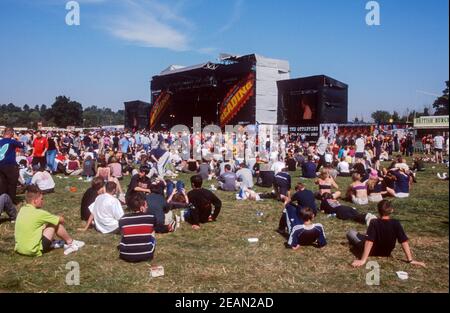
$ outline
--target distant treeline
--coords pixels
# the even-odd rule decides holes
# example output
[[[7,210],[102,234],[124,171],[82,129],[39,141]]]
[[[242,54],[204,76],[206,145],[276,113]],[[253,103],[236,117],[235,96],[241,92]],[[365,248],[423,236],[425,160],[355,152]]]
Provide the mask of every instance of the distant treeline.
[[[5,126],[16,127],[37,128],[39,122],[44,127],[54,127],[65,128],[69,126],[84,127],[88,128],[111,125],[120,125],[124,124],[124,110],[120,110],[115,112],[108,108],[99,108],[95,106],[91,106],[84,109],[81,104],[65,96],[58,96],[50,107],[44,104],[31,107],[27,104],[22,107],[17,106],[12,103],[0,105],[0,125]]]

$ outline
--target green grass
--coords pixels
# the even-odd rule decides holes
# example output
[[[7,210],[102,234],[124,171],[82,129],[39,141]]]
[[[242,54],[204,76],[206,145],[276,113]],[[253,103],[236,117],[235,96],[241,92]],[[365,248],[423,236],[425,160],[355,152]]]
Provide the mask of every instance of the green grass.
[[[80,233],[76,230],[82,225],[79,219],[79,206],[82,195],[89,184],[73,179],[55,179],[57,186],[55,194],[46,197],[45,209],[56,214],[65,214],[68,231],[77,239],[85,241],[87,245],[81,251],[65,257],[61,249],[39,258],[27,258],[14,253],[14,226],[9,223],[0,224],[0,292],[163,292],[167,293],[180,292],[293,292],[449,292],[449,244],[448,240],[449,218],[449,183],[438,180],[434,173],[447,171],[442,166],[433,170],[429,164],[427,171],[419,174],[418,184],[414,185],[411,198],[403,200],[394,200],[395,212],[393,216],[401,221],[411,241],[412,250],[417,260],[426,262],[427,268],[417,268],[403,262],[404,256],[399,244],[394,251],[392,258],[374,258],[381,266],[381,286],[366,286],[365,279],[368,269],[353,269],[350,265],[354,258],[346,241],[345,234],[349,229],[366,230],[363,225],[328,218],[321,213],[315,221],[324,225],[329,245],[321,250],[311,247],[304,247],[294,252],[283,247],[285,240],[274,231],[277,227],[282,208],[282,204],[269,200],[258,202],[236,201],[233,194],[217,193],[224,203],[218,222],[206,225],[196,233],[185,223],[175,234],[157,235],[157,247],[153,263],[129,264],[119,260],[116,247],[121,237],[100,235],[94,231]],[[81,273],[80,286],[66,286],[65,278],[68,271],[64,268],[69,261],[79,261]],[[150,265],[164,265],[165,277],[150,279]],[[409,272],[409,281],[400,281],[396,275],[397,270]],[[343,191],[349,183],[349,179],[338,178],[338,183]],[[78,193],[70,193],[65,190],[66,185],[77,186]],[[361,211],[375,213],[375,206],[360,207]],[[259,243],[252,245],[246,241],[251,237],[259,237]],[[257,217],[257,210],[264,211],[264,217]],[[306,181],[307,185],[314,190],[313,181]],[[294,182],[300,180],[296,172]],[[129,179],[121,184],[124,189]],[[186,183],[189,177],[181,176]],[[258,189],[267,192],[271,190]]]

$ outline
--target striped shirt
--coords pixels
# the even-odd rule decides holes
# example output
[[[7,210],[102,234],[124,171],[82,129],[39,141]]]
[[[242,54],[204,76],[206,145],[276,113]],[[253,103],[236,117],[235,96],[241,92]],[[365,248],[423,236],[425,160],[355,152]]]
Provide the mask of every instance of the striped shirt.
[[[299,245],[303,246],[312,245],[317,242],[318,247],[322,247],[327,244],[324,229],[321,224],[314,224],[312,225],[297,225],[293,227],[288,241],[289,246],[294,247]]]
[[[122,237],[119,247],[120,254],[120,258],[128,262],[152,261],[156,244],[156,239],[154,233],[154,225],[156,220],[154,216],[144,213],[125,214],[119,221],[119,226]]]

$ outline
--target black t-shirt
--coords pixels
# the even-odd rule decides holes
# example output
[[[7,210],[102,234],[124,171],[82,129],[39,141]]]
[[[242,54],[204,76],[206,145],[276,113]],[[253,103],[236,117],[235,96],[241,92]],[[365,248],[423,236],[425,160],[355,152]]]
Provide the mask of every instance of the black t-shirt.
[[[92,141],[90,137],[89,136],[85,136],[83,139],[83,142],[85,146],[89,146],[90,145]]]
[[[89,207],[91,204],[95,202],[96,198],[98,195],[97,190],[96,190],[91,187],[87,189],[82,198],[81,205],[81,220],[86,221],[88,220],[91,214]]]
[[[139,176],[139,174],[137,174],[133,176],[128,187],[127,194],[126,193],[127,198],[131,196],[135,191],[133,190],[137,187],[139,187],[145,189],[150,189],[151,183],[151,179],[146,176],[142,177]]]
[[[48,141],[48,151],[51,151],[56,150],[56,144],[54,139],[53,138],[49,138]]]
[[[221,200],[213,193],[210,191],[202,188],[200,189],[195,189],[191,191],[187,194],[189,201],[196,208],[191,211],[191,223],[194,225],[198,225],[201,223],[207,223],[208,219],[212,212],[212,206],[214,206],[214,212],[212,215],[213,219],[217,218],[220,212],[222,204]]]
[[[274,186],[278,188],[280,193],[286,196],[287,196],[287,192],[291,189],[291,177],[288,173],[284,172],[279,172],[275,177],[275,182]]]
[[[372,256],[389,257],[395,247],[397,241],[401,244],[409,240],[405,233],[403,228],[398,220],[387,220],[377,219],[371,221],[367,231],[367,240],[373,242],[374,244],[370,255]]]
[[[193,172],[197,171],[198,167],[197,166],[197,162],[195,161],[189,161],[188,164],[188,170],[192,172]]]
[[[292,158],[288,158],[286,162],[288,167],[288,170],[292,172],[295,171],[296,171],[296,160]]]
[[[275,177],[274,171],[260,171],[259,178],[258,176],[258,181],[257,185],[263,187],[272,187],[274,183]]]
[[[116,136],[114,136],[112,140],[113,140],[113,145],[114,147],[118,147],[119,142],[119,138]]]

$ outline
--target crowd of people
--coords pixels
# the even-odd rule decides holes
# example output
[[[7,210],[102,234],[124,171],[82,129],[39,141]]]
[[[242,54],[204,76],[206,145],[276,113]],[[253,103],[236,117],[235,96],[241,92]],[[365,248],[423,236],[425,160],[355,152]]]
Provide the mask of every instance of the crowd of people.
[[[16,252],[27,256],[38,256],[57,248],[64,248],[65,255],[74,252],[85,246],[84,242],[72,239],[64,227],[64,216],[55,216],[43,210],[43,195],[55,192],[56,182],[64,176],[70,176],[91,183],[80,202],[80,218],[86,223],[78,231],[96,231],[103,234],[120,234],[119,254],[121,259],[130,262],[139,262],[153,259],[156,245],[155,233],[170,233],[176,231],[182,221],[189,223],[193,230],[200,230],[203,224],[217,221],[223,204],[214,191],[219,190],[236,194],[236,201],[257,201],[267,199],[278,201],[283,208],[277,231],[286,237],[286,247],[296,250],[305,245],[324,247],[327,243],[323,224],[314,224],[314,219],[320,212],[367,225],[367,235],[362,235],[350,230],[347,237],[360,253],[360,259],[354,262],[354,266],[363,266],[369,256],[389,256],[398,240],[402,245],[408,263],[425,265],[413,260],[406,235],[398,221],[391,219],[393,209],[389,197],[408,198],[419,173],[424,170],[427,162],[446,162],[443,154],[449,143],[441,136],[426,136],[424,155],[414,155],[413,140],[410,135],[400,138],[381,133],[341,135],[331,139],[326,130],[315,144],[311,144],[302,137],[282,136],[277,141],[269,136],[260,143],[246,133],[240,138],[235,134],[226,136],[198,134],[138,131],[132,132],[118,132],[94,131],[82,133],[72,132],[16,132],[8,127],[0,140],[0,215],[4,210],[15,225]],[[293,190],[291,172],[300,171],[302,179],[314,181],[318,190],[308,190],[303,182],[298,183]],[[342,202],[363,206],[373,203],[378,206],[379,218],[372,214],[359,213],[358,209]],[[26,204],[16,211],[17,192],[26,192]],[[190,175],[190,192],[181,180],[176,181],[181,172]],[[352,181],[346,188],[337,184],[336,177],[351,177]],[[129,186],[122,186],[125,176],[131,176]],[[268,189],[266,193],[256,192],[255,186]],[[413,164],[407,164],[407,156],[414,156]],[[203,188],[207,181],[211,183],[211,188]]]

